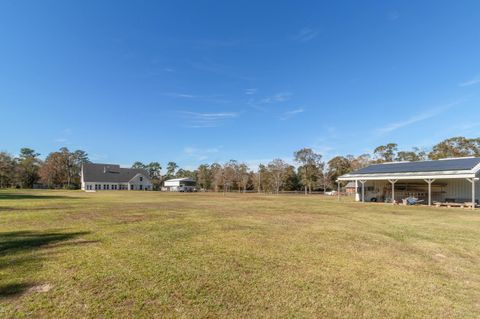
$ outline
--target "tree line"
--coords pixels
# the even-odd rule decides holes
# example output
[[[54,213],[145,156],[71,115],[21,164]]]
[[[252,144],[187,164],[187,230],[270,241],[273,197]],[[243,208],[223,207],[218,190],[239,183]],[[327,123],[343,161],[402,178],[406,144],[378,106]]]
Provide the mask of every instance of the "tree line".
[[[82,163],[89,163],[88,155],[85,151],[79,150],[71,151],[64,146],[57,151],[51,153],[43,160],[39,159],[40,154],[29,148],[22,148],[16,158],[6,152],[0,152],[0,188],[12,187],[23,188],[32,188],[36,185],[40,184],[50,188],[60,188],[75,189],[80,187],[80,172]]]
[[[335,188],[337,178],[342,175],[372,164],[396,161],[417,161],[429,159],[439,159],[453,157],[480,156],[480,138],[452,137],[437,144],[429,150],[414,148],[410,150],[399,150],[397,143],[390,143],[376,147],[371,154],[336,156],[325,162],[322,155],[309,148],[304,148],[294,152],[293,157],[296,167],[282,159],[274,159],[268,163],[259,165],[254,171],[247,164],[233,160],[223,163],[202,164],[196,170],[189,170],[181,168],[174,162],[168,162],[164,175],[161,166],[160,162],[153,162],[146,164],[136,161],[131,167],[145,169],[152,181],[155,189],[159,190],[166,179],[188,177],[196,180],[198,188],[211,191],[235,191],[244,192],[249,191],[277,193],[281,191],[303,191],[307,193],[314,191],[324,191]],[[82,150],[71,151],[64,146],[57,151],[49,153],[44,160],[40,160],[40,154],[29,148],[22,148],[16,158],[6,152],[0,152],[0,188],[12,187],[23,188],[31,188],[37,185],[53,188],[79,189],[80,185],[80,175],[81,165],[90,161],[86,152]]]

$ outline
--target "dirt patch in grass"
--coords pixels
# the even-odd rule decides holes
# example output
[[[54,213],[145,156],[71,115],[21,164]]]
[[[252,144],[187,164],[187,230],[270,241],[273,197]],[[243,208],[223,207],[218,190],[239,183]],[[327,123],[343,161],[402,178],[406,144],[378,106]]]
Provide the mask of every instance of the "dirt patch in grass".
[[[42,284],[38,284],[29,288],[28,287],[27,293],[45,293],[49,291],[53,288],[53,285],[48,283],[44,283]]]

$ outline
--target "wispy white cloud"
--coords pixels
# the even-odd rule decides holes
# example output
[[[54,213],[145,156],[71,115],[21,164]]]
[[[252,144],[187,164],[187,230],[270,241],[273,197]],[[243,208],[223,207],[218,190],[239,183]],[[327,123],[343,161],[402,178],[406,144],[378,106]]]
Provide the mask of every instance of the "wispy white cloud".
[[[277,93],[271,96],[264,97],[264,98],[260,100],[260,103],[268,104],[273,103],[283,102],[288,100],[291,98],[292,94],[293,93],[287,92],[279,92],[281,93]]]
[[[250,89],[245,89],[245,94],[248,95],[253,95],[257,93],[257,89],[255,88],[248,88]]]
[[[478,76],[472,79],[458,84],[461,87],[465,87],[473,85],[478,84],[480,83],[480,77]]]
[[[212,102],[217,103],[230,103],[231,101],[222,97],[225,97],[221,94],[194,94],[179,92],[163,92],[162,95],[165,96],[177,99],[183,99],[200,100]]]
[[[201,149],[194,147],[192,147],[188,146],[190,147],[185,147],[183,151],[187,156],[195,159],[199,161],[203,161],[208,159],[213,155],[219,153],[220,149],[220,148],[215,147],[213,148]]]
[[[71,144],[69,140],[69,138],[73,133],[72,129],[68,128],[66,128],[61,131],[60,137],[59,137],[53,140],[55,141],[53,142],[66,145],[70,145]]]
[[[293,94],[290,92],[280,92],[269,96],[265,96],[262,98],[254,98],[252,94],[250,94],[251,98],[247,101],[247,105],[253,108],[262,112],[266,112],[270,109],[266,106],[270,104],[271,104],[284,102],[290,100]]]
[[[305,43],[310,41],[317,37],[319,33],[318,31],[307,27],[301,29],[294,37],[295,40]]]
[[[282,120],[287,120],[295,116],[304,112],[304,110],[303,108],[299,108],[290,111],[284,112],[280,118]]]
[[[385,134],[419,122],[424,121],[439,115],[456,106],[466,101],[462,99],[451,103],[444,105],[436,107],[430,109],[416,114],[405,120],[388,124],[388,125],[377,130],[377,132],[381,134]]]
[[[283,114],[287,115],[295,115],[301,113],[305,112],[304,111],[304,109],[302,108],[298,108],[300,109],[291,110],[293,111],[288,111]]]
[[[185,93],[171,92],[163,92],[162,95],[175,98],[179,98],[192,99],[198,96],[190,94]]]
[[[181,112],[182,116],[187,120],[186,126],[192,128],[200,128],[217,127],[223,124],[227,120],[235,118],[239,116],[239,113],[231,112],[206,113],[183,111],[185,112]]]

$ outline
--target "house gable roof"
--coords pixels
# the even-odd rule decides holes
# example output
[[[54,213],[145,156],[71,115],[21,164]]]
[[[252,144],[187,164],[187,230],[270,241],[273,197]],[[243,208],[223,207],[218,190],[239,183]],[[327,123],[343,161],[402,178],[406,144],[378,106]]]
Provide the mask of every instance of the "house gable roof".
[[[83,178],[83,182],[100,182],[123,183],[128,183],[132,179],[138,174],[143,175],[149,182],[148,173],[143,169],[122,168],[118,165],[114,164],[100,164],[91,163],[87,164],[83,164],[82,168]]]

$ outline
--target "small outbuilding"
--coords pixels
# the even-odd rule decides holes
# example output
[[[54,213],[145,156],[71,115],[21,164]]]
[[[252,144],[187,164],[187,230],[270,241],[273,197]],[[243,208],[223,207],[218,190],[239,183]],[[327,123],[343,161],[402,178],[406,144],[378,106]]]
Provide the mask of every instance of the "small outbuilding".
[[[177,178],[175,179],[170,179],[165,181],[164,184],[163,190],[165,191],[184,192],[192,192],[196,191],[196,181],[190,178]]]
[[[396,162],[371,165],[348,174],[338,177],[338,183],[345,181],[355,183],[356,200],[360,201],[406,203],[408,199],[414,198],[419,202],[431,205],[451,207],[455,206],[476,208],[480,196],[480,188],[475,187],[480,175],[480,157],[465,157],[463,158],[452,158],[413,162]]]
[[[356,192],[356,186],[355,182],[351,181],[345,185],[345,193],[348,195],[354,195]]]

